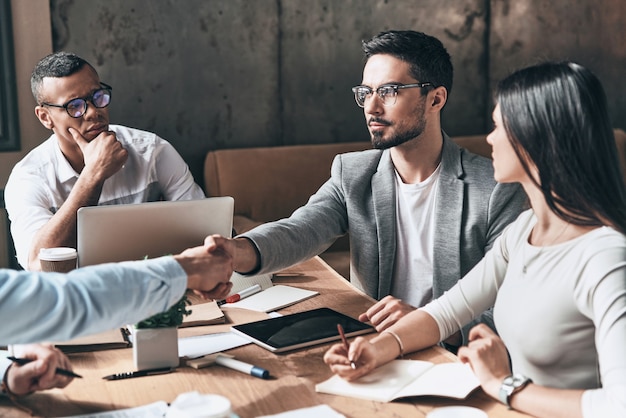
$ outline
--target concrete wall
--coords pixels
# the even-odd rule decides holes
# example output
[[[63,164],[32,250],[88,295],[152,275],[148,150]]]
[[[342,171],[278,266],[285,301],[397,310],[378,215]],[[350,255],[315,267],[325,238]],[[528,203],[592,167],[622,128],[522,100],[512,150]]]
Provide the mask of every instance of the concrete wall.
[[[491,32],[489,45],[491,85],[514,69],[544,60],[571,60],[580,63],[593,71],[603,83],[606,92],[613,125],[626,130],[626,48],[624,44],[626,37],[626,2],[622,0],[561,0],[550,2],[539,0],[524,0],[522,1],[492,1],[491,18]]]
[[[46,0],[13,0],[16,38],[16,54],[47,53],[45,30],[52,30],[53,50],[72,50],[92,62],[105,82],[113,85],[112,122],[150,130],[171,141],[187,161],[199,183],[205,152],[212,149],[291,144],[344,142],[368,139],[361,110],[355,105],[350,88],[360,82],[363,64],[359,41],[387,29],[417,29],[441,38],[451,54],[456,71],[454,87],[442,121],[450,135],[486,133],[490,126],[491,86],[512,69],[542,59],[573,59],[593,69],[604,81],[615,126],[625,128],[626,90],[623,80],[626,51],[622,45],[625,33],[626,3],[621,0],[498,1],[494,0],[250,0],[49,0],[50,15],[41,5]],[[33,61],[32,56],[15,58],[19,61],[18,78],[22,124],[36,122],[32,113],[27,80]],[[21,127],[23,152],[11,155],[10,162],[34,146],[34,134]],[[0,185],[5,182],[8,165],[1,164]],[[20,25],[37,34],[17,34]],[[40,130],[39,140],[47,135]],[[30,8],[31,14],[20,13]]]

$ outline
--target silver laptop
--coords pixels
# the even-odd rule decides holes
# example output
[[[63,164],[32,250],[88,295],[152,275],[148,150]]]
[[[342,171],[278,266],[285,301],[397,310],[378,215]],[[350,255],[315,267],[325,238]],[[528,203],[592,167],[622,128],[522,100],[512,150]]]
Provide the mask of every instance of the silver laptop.
[[[234,205],[234,199],[230,197],[212,197],[199,200],[181,201],[166,201],[132,204],[97,206],[80,208],[77,213],[77,234],[78,266],[84,266],[112,262],[153,258],[169,254],[177,254],[187,248],[202,245],[206,236],[214,234],[230,237],[232,233]]]

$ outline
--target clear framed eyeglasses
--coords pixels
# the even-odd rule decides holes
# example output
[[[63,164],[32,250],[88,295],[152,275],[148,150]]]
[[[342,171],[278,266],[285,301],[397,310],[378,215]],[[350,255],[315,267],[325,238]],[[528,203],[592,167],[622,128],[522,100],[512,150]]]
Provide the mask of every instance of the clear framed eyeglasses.
[[[422,88],[434,85],[430,82],[421,82],[423,83],[401,84],[386,84],[379,87],[375,90],[368,86],[361,85],[353,87],[352,90],[354,93],[356,103],[363,108],[365,105],[365,100],[375,92],[380,99],[383,105],[387,106],[391,106],[395,104],[397,99],[398,90],[410,88]]]

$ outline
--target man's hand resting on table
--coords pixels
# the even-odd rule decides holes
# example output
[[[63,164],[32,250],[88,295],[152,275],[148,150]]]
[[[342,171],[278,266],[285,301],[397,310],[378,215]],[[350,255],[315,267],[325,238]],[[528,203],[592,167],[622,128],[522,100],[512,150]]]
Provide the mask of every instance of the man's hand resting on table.
[[[378,332],[381,332],[394,324],[401,318],[416,309],[416,308],[390,295],[388,295],[375,304],[364,313],[360,315],[358,319],[363,322],[369,322],[375,327]],[[444,341],[451,346],[456,347],[460,346],[462,342],[462,336],[460,332],[457,332]]]
[[[390,295],[388,295],[369,308],[366,312],[361,314],[358,319],[363,322],[370,322],[379,333],[397,322],[401,318],[407,314],[415,310],[416,308]]]
[[[4,377],[6,388],[10,394],[17,396],[22,396],[37,391],[55,388],[62,388],[68,385],[74,378],[55,373],[57,368],[72,370],[70,360],[59,350],[49,345],[32,344],[33,345],[16,346],[15,356],[34,360],[29,363],[23,365],[19,365],[14,363],[9,366]]]

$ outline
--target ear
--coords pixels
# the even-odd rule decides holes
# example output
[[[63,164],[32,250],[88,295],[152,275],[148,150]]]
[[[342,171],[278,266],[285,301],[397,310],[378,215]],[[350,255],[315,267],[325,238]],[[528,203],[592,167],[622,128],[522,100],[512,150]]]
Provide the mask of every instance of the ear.
[[[441,111],[444,106],[447,102],[447,90],[444,86],[440,86],[431,91],[432,99],[431,106],[437,110],[437,111]]]
[[[43,126],[51,130],[53,129],[54,125],[48,109],[43,106],[36,106],[34,110],[35,114]]]

